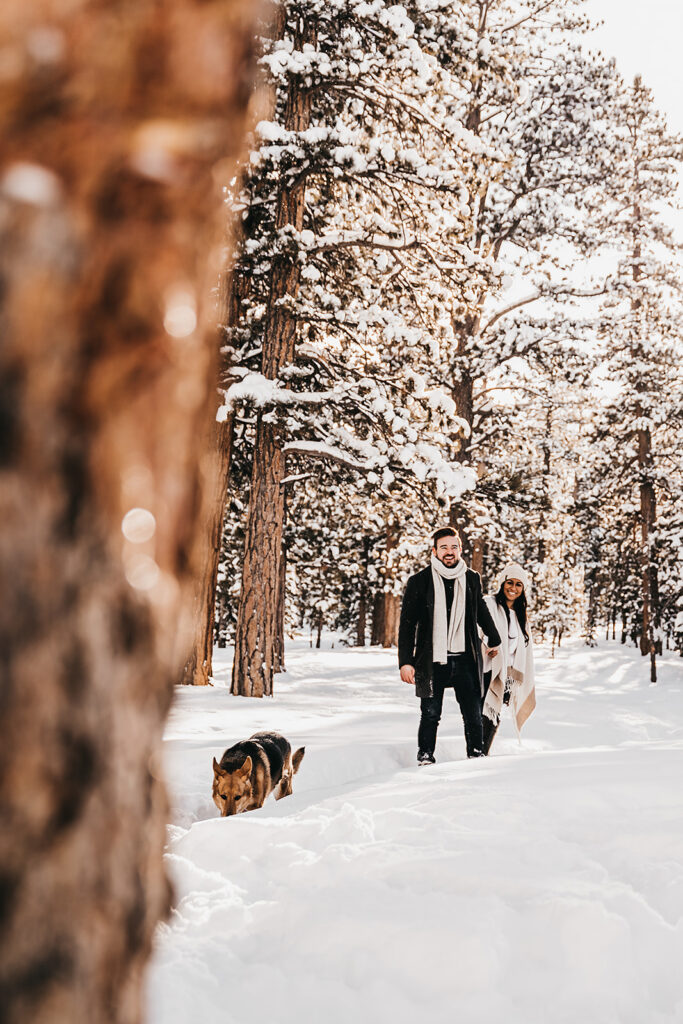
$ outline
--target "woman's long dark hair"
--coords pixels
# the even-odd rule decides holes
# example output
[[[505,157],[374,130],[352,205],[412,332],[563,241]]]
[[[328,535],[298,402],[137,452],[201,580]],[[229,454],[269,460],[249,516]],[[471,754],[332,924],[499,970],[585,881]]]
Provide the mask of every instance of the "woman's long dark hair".
[[[524,588],[521,594],[514,600],[513,607],[524,636],[526,646],[529,642],[529,637],[527,629],[527,601]],[[495,596],[496,603],[504,609],[508,625],[510,621],[510,614],[504,592],[504,584],[503,582]]]

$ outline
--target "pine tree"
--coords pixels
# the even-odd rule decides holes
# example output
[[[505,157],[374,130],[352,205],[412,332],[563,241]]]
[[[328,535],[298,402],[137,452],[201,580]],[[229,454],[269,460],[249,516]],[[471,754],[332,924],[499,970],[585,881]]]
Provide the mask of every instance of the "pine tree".
[[[622,255],[615,274],[610,305],[605,311],[601,329],[606,351],[605,371],[617,392],[604,411],[603,441],[612,457],[602,488],[613,490],[612,504],[620,504],[622,524],[612,545],[613,567],[630,541],[637,555],[638,596],[626,576],[619,597],[630,607],[642,654],[650,657],[652,683],[656,681],[656,656],[662,645],[658,562],[668,541],[657,532],[657,501],[669,497],[669,465],[664,466],[658,443],[661,437],[668,450],[667,435],[681,423],[676,384],[680,379],[680,281],[671,258],[675,245],[671,232],[662,219],[662,209],[673,202],[677,183],[677,169],[683,153],[682,141],[670,133],[662,116],[655,110],[651,93],[637,77],[631,87],[624,87],[621,97],[622,126],[621,149],[610,183],[613,191],[603,227],[606,240]]]
[[[439,300],[460,289],[457,276],[463,196],[456,171],[473,146],[480,159],[486,149],[459,125],[439,122],[432,111],[450,91],[460,97],[461,85],[419,46],[414,25],[400,6],[284,3],[279,36],[264,56],[276,95],[274,120],[259,125],[260,147],[253,156],[244,194],[246,238],[238,273],[251,277],[250,305],[234,335],[234,382],[226,393],[226,410],[249,402],[258,409],[233,680],[235,693],[258,695],[272,692],[273,638],[278,628],[275,595],[281,557],[285,459],[327,461],[391,486],[394,480],[414,476],[441,491],[457,496],[469,482],[441,448],[443,437],[458,435],[454,403],[433,375],[433,355],[441,334],[451,332]],[[306,95],[305,117],[292,122],[287,112],[298,105],[293,96]],[[287,345],[274,345],[273,323],[286,325]],[[279,206],[286,195],[290,215],[295,194],[297,215],[283,221]]]
[[[469,93],[462,124],[504,159],[475,166],[467,183],[469,218],[466,246],[470,263],[494,261],[499,273],[472,282],[453,318],[455,342],[443,376],[453,381],[452,392],[459,414],[468,424],[457,449],[459,458],[479,468],[479,487],[451,505],[451,519],[461,530],[473,567],[481,571],[485,564],[485,526],[496,514],[486,498],[490,459],[488,439],[505,431],[504,419],[489,398],[494,387],[514,393],[517,385],[533,386],[533,378],[574,358],[586,335],[580,312],[567,305],[567,297],[590,289],[573,267],[601,243],[591,221],[595,189],[609,173],[612,111],[616,82],[614,67],[582,50],[577,34],[588,28],[581,2],[558,0],[535,7],[513,2],[476,2],[465,6],[466,31],[449,39],[441,53],[456,53]],[[506,294],[507,287],[522,279],[525,289]],[[520,380],[520,367],[532,380]]]

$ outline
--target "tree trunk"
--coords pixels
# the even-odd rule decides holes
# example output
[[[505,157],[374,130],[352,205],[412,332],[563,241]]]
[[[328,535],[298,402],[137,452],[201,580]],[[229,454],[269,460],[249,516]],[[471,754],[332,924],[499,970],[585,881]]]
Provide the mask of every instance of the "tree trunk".
[[[656,503],[654,485],[650,476],[652,464],[651,436],[649,429],[638,429],[638,460],[641,473],[640,497],[642,569],[642,632],[640,640],[641,655],[650,655],[651,682],[657,682],[656,663],[656,632],[658,613],[657,603],[658,587],[656,564],[653,556],[652,541],[656,520]]]
[[[227,420],[212,427],[213,442],[211,447],[215,453],[216,465],[208,492],[209,520],[208,525],[208,546],[206,558],[200,569],[196,585],[194,622],[195,630],[191,653],[183,672],[182,684],[207,685],[212,675],[212,661],[216,600],[216,584],[220,560],[224,515],[227,499],[232,449],[234,416],[230,415]]]
[[[196,583],[194,626],[195,631],[191,654],[184,669],[182,683],[192,685],[207,685],[212,675],[212,659],[216,612],[216,594],[234,439],[234,414],[230,413],[221,424],[213,420],[204,446],[204,458],[215,460],[211,475],[212,485],[207,495],[205,522],[208,557],[199,574]],[[224,326],[231,327],[238,323],[250,281],[235,273],[229,272],[223,275],[221,286],[221,316]],[[242,241],[242,233],[238,227],[236,244]],[[218,405],[215,395],[214,408]]]
[[[359,600],[356,633],[356,647],[364,647],[366,643],[366,639],[367,601],[366,590],[362,587]]]
[[[474,380],[466,370],[462,370],[460,378],[453,384],[452,395],[456,405],[457,414],[469,424],[470,430],[468,434],[463,434],[454,439],[454,460],[466,466],[470,461],[470,449],[474,417],[473,396]],[[464,557],[470,567],[481,574],[483,567],[485,544],[484,538],[474,535],[463,515],[461,502],[457,500],[450,503],[449,516],[449,524],[456,529],[461,539]],[[458,355],[464,359],[467,351],[467,344],[472,334],[478,330],[479,316],[467,315],[464,324],[458,332]]]
[[[386,595],[382,590],[375,593],[373,601],[373,608],[371,638],[371,645],[375,646],[382,645],[385,634],[385,601]]]
[[[640,493],[642,600],[642,631],[640,639],[641,655],[650,655],[651,682],[656,682],[655,620],[658,616],[657,600],[658,592],[656,566],[652,556],[651,539],[655,527],[656,517],[655,493],[652,478],[652,443],[649,427],[637,429],[638,455],[638,466],[641,480]],[[642,253],[641,242],[640,173],[639,163],[636,157],[634,167],[633,196],[633,281],[636,286],[642,275],[641,257]],[[631,303],[632,311],[636,312],[642,304],[640,297],[636,294]],[[636,410],[636,419],[641,419],[644,411],[638,402]],[[639,359],[639,352],[633,352],[634,358]]]
[[[245,137],[255,3],[89,2],[5,1],[2,8],[6,60],[0,82],[0,257],[2,345],[0,351],[0,647],[4,663],[0,724],[0,872],[3,910],[0,937],[0,1002],[4,1024],[136,1024],[141,1020],[143,973],[157,922],[168,910],[171,892],[161,864],[167,806],[160,774],[160,746],[164,720],[191,641],[192,579],[203,558],[198,540],[206,467],[198,456],[216,383],[217,347],[210,290],[218,279],[223,203],[218,186],[234,174],[236,151]],[[49,46],[29,46],[49,26]]]
[[[286,573],[287,565],[286,548],[282,545],[276,602],[276,626],[274,650],[274,673],[285,672],[285,622],[286,600]]]
[[[598,624],[598,620],[600,593],[600,588],[598,582],[592,577],[588,582],[588,605],[586,627],[586,642],[587,646],[596,647],[596,632]]]
[[[375,596],[373,608],[372,643],[388,648],[397,644],[401,598],[388,589],[392,584],[394,575],[393,569],[389,565],[385,564],[379,591]],[[389,552],[397,547],[399,536],[399,530],[397,521],[392,521],[387,526],[386,531],[385,552]]]
[[[284,484],[285,468],[283,427],[260,414],[257,423],[240,601],[238,613],[232,683],[232,694],[259,697],[273,693],[273,675],[277,665],[276,636],[278,618],[277,605],[284,518]],[[300,280],[300,265],[296,257],[283,252],[272,260],[269,299],[263,340],[262,373],[267,378],[275,380],[283,367],[291,363],[295,356],[296,321],[285,298],[297,296]],[[283,181],[277,198],[276,223],[280,230],[292,225],[298,232],[302,230],[305,204],[305,182],[293,187]],[[293,132],[306,130],[310,123],[311,97],[300,78],[290,76],[285,115],[285,129]],[[301,18],[295,48],[300,50],[307,44],[316,45],[314,26],[310,19]]]
[[[544,564],[546,556],[546,547],[544,533],[547,515],[551,506],[549,481],[550,483],[551,457],[552,417],[552,409],[548,406],[546,413],[543,466],[542,477],[542,492],[540,506],[540,512],[538,528],[537,555],[537,564]]]
[[[471,562],[470,565],[471,569],[475,571],[481,575],[483,571],[485,544],[484,538],[479,537],[474,537],[472,544]]]
[[[284,510],[284,468],[284,456],[276,425],[264,422],[260,414],[253,465],[248,526],[245,542],[242,588],[237,622],[236,643],[231,690],[233,694],[254,697],[272,695],[276,659],[277,605]]]
[[[401,601],[398,595],[391,593],[385,593],[384,632],[382,640],[382,646],[386,648],[391,647],[396,645],[398,640],[398,632],[400,616],[400,605]]]
[[[366,642],[367,616],[368,588],[368,577],[370,542],[370,537],[364,534],[363,541],[362,576],[360,583],[359,603],[357,621],[357,633],[356,646],[364,647]]]

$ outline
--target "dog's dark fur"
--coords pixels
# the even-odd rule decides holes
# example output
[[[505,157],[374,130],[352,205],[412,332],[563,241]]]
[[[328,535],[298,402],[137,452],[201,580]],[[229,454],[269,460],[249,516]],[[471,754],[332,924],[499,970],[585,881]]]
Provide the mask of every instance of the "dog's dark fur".
[[[228,816],[261,807],[269,794],[277,787],[275,796],[278,800],[292,793],[292,780],[300,765],[306,749],[301,747],[292,755],[290,744],[284,736],[274,732],[260,732],[236,744],[225,751],[219,764],[214,757],[213,799],[222,816]]]

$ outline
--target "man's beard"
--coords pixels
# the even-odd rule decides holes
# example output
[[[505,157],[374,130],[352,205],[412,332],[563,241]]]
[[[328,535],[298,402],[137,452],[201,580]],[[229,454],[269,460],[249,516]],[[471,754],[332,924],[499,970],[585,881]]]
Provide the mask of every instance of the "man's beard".
[[[448,554],[441,557],[437,555],[437,559],[445,565],[455,565],[459,559],[459,555],[452,554]]]

